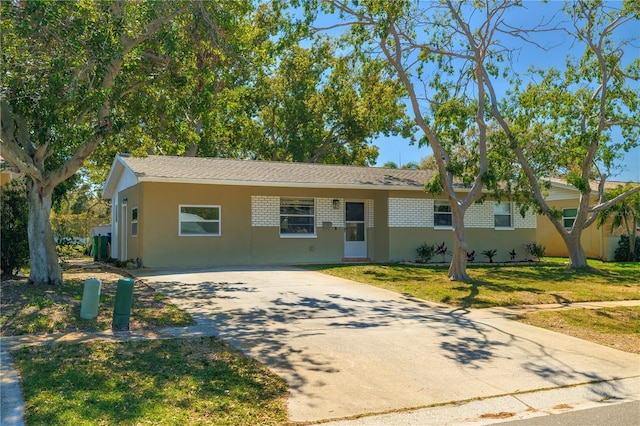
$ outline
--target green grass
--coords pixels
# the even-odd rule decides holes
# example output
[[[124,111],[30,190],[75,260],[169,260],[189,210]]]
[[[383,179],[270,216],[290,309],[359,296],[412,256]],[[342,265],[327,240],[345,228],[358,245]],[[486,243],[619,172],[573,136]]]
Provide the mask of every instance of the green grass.
[[[306,268],[348,279],[369,284],[428,301],[466,307],[481,308],[500,306],[579,302],[590,301],[608,301],[640,299],[640,263],[611,263],[589,260],[590,269],[573,271],[567,269],[565,259],[544,259],[544,262],[527,264],[468,265],[468,271],[473,281],[469,283],[448,280],[447,274],[448,267],[431,265],[381,264],[347,265],[311,265]]]
[[[213,338],[180,339],[111,343],[97,342],[78,344],[60,344],[25,348],[11,353],[21,376],[26,405],[25,424],[88,425],[134,425],[138,424],[179,425],[211,424],[218,425],[273,425],[286,423],[287,417],[286,403],[287,387],[284,381],[253,360],[233,350],[220,340]]]
[[[55,286],[27,284],[26,280],[2,282],[2,295],[0,311],[0,335],[4,336],[43,333],[73,332],[77,331],[92,332],[107,330],[111,328],[117,280],[103,280],[98,316],[90,320],[80,318],[80,312],[84,283],[83,279],[66,279],[61,286]],[[190,315],[180,310],[167,299],[146,285],[137,283],[134,288],[130,325],[132,330],[151,330],[166,327],[195,325],[195,322]]]
[[[590,309],[577,309],[557,311],[543,311],[526,314],[517,319],[522,322],[612,347],[629,352],[640,354],[640,307],[613,307],[615,308]]]

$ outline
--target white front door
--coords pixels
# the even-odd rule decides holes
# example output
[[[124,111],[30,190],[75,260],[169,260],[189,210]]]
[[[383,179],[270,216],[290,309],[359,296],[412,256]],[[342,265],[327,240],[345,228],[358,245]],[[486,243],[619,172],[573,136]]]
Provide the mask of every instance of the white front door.
[[[366,231],[365,214],[365,202],[355,202],[347,201],[345,204],[345,231],[344,254],[344,258],[367,258],[367,253]]]

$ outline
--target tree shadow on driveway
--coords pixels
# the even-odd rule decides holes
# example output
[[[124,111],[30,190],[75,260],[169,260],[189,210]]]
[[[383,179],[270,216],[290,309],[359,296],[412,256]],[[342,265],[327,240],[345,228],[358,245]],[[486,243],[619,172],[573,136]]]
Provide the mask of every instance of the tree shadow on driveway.
[[[619,359],[610,359],[606,348],[584,343],[584,347],[557,334],[496,317],[488,320],[474,319],[471,310],[432,307],[422,301],[388,292],[370,291],[369,286],[344,284],[344,292],[336,285],[310,286],[305,281],[298,285],[254,284],[247,282],[204,282],[186,284],[174,281],[149,283],[193,316],[198,323],[210,328],[212,333],[272,368],[288,382],[291,392],[290,409],[292,421],[311,421],[485,397],[529,390],[608,380],[640,373],[626,363],[640,358],[629,354]],[[593,398],[603,398],[601,388]]]

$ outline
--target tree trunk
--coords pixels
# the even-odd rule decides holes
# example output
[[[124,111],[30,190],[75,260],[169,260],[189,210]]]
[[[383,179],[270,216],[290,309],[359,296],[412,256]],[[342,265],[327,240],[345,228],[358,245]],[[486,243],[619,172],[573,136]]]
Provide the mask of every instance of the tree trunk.
[[[50,215],[52,203],[52,189],[47,188],[37,183],[29,182],[28,187],[29,217],[28,215],[28,234],[31,272],[30,273],[30,282],[37,284],[41,284],[62,285],[62,270],[59,264],[52,230],[50,222]]]
[[[567,233],[563,234],[564,240],[569,253],[569,261],[570,259],[569,268],[574,269],[588,268],[586,256],[583,248],[581,242],[581,230],[574,229],[571,234]]]
[[[629,243],[629,260],[634,262],[637,260],[635,250],[636,245],[637,241],[636,234],[635,230],[627,234],[629,235],[628,239]]]
[[[467,264],[467,250],[468,248],[465,241],[464,212],[460,209],[452,206],[452,221],[454,237],[454,244],[451,261],[448,273],[449,278],[453,281],[463,281],[465,282],[472,281],[466,270]]]

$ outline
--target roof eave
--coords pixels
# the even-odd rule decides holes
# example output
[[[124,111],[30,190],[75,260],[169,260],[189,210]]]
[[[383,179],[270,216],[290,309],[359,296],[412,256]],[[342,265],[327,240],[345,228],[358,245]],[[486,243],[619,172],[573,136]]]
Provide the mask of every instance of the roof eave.
[[[122,175],[123,171],[129,166],[120,158],[123,157],[119,154],[117,154],[114,159],[108,175],[103,186],[102,193],[102,198],[107,200],[113,198],[117,185],[118,180]]]
[[[372,184],[340,184],[303,182],[284,182],[262,181],[216,180],[188,179],[184,178],[180,179],[165,177],[146,177],[138,175],[138,182],[144,182],[167,183],[190,184],[215,185],[242,186],[273,187],[288,188],[307,188],[330,189],[349,189],[362,190],[362,189],[375,190],[419,191],[424,192],[424,186],[403,186]],[[468,192],[471,188],[455,188],[459,192]]]
[[[240,186],[278,187],[314,188],[333,189],[363,189],[386,190],[423,190],[423,187],[405,186],[392,186],[372,184],[339,184],[304,182],[283,182],[261,181],[218,180],[186,179],[167,178],[159,177],[150,177],[138,176],[138,181],[143,182],[171,183],[188,184],[198,184]]]

